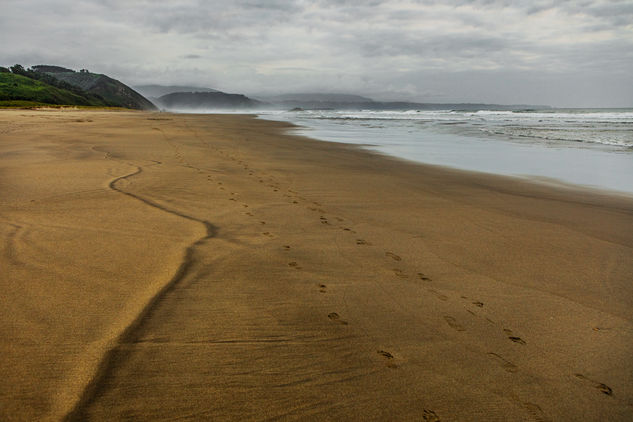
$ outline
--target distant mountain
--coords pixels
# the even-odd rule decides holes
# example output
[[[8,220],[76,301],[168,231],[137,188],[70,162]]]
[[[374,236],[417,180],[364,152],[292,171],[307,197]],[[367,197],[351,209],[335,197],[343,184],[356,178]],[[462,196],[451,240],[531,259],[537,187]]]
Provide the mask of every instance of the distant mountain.
[[[306,109],[338,109],[357,108],[359,104],[366,104],[373,103],[372,99],[358,95],[342,94],[303,93],[297,93],[293,94],[286,94],[273,96],[257,97],[280,108],[293,109],[297,108]]]
[[[240,94],[229,94],[221,92],[176,92],[159,97],[157,101],[160,106],[170,110],[194,110],[198,109],[202,110],[219,109],[250,109],[260,107],[265,103],[252,99]]]
[[[532,109],[548,109],[552,107],[545,105],[507,105],[497,104],[475,103],[428,103],[406,102],[375,102],[371,103],[358,104],[358,109],[379,110],[443,110],[466,111],[491,110],[498,111],[514,111]]]
[[[462,110],[466,111],[487,110],[514,110],[537,109],[546,109],[551,107],[539,105],[507,105],[476,103],[425,103],[398,101],[376,101],[370,98],[356,95],[340,94],[288,94],[268,97],[259,97],[280,108],[291,109],[309,109],[358,110]]]
[[[268,101],[277,103],[282,102],[320,102],[343,103],[360,103],[373,102],[373,100],[369,98],[357,95],[343,94],[307,93],[298,93],[294,94],[286,94],[268,97],[265,99]]]
[[[209,88],[203,87],[183,86],[169,85],[171,86],[157,85],[141,85],[132,87],[139,93],[148,98],[157,98],[169,94],[179,92],[218,92],[217,90]]]
[[[136,91],[124,84],[103,74],[92,73],[84,69],[78,72],[58,66],[46,65],[39,65],[31,67],[34,71],[45,74],[65,83],[76,87],[88,94],[95,94],[104,100],[107,105],[134,109],[149,110],[154,110],[157,108],[152,103]]]

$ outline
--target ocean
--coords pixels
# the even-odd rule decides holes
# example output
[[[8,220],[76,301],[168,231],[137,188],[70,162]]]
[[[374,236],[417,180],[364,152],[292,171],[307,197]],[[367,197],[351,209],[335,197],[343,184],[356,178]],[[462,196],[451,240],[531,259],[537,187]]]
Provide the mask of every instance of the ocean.
[[[417,162],[488,173],[528,178],[542,182],[567,184],[633,195],[633,109],[549,109],[543,110],[509,111],[462,111],[458,110],[362,111],[318,110],[294,111],[258,111],[259,118],[291,122],[299,127],[292,132],[320,140],[360,145],[375,152]]]

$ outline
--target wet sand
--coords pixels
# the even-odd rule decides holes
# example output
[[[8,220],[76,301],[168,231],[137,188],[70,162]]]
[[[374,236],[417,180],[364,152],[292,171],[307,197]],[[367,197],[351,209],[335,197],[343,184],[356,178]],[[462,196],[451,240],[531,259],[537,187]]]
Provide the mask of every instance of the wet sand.
[[[285,124],[232,115],[180,115],[125,112],[0,110],[0,377],[0,420],[363,420],[489,421],[631,420],[633,409],[633,199],[597,193],[559,189],[518,180],[412,164],[341,145],[284,135]]]

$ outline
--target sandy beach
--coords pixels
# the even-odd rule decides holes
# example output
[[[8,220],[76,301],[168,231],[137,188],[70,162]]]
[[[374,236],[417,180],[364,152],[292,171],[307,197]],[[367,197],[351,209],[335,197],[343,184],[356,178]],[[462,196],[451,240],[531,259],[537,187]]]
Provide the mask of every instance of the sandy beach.
[[[557,187],[520,180],[420,165],[374,154],[349,146],[286,135],[287,124],[236,115],[180,115],[167,113],[53,110],[2,110],[0,120],[0,421],[226,420],[245,421],[292,420],[349,421],[629,421],[633,419],[633,198]]]

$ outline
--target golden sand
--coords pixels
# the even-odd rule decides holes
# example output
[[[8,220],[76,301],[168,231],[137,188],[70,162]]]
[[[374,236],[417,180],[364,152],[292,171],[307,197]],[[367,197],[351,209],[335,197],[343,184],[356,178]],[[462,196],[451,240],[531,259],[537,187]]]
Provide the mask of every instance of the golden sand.
[[[476,421],[631,420],[633,416],[633,199],[590,192],[556,189],[523,181],[413,164],[368,153],[348,146],[283,135],[286,125],[245,116],[89,111],[13,111],[0,111],[0,421],[63,420],[377,420]]]

